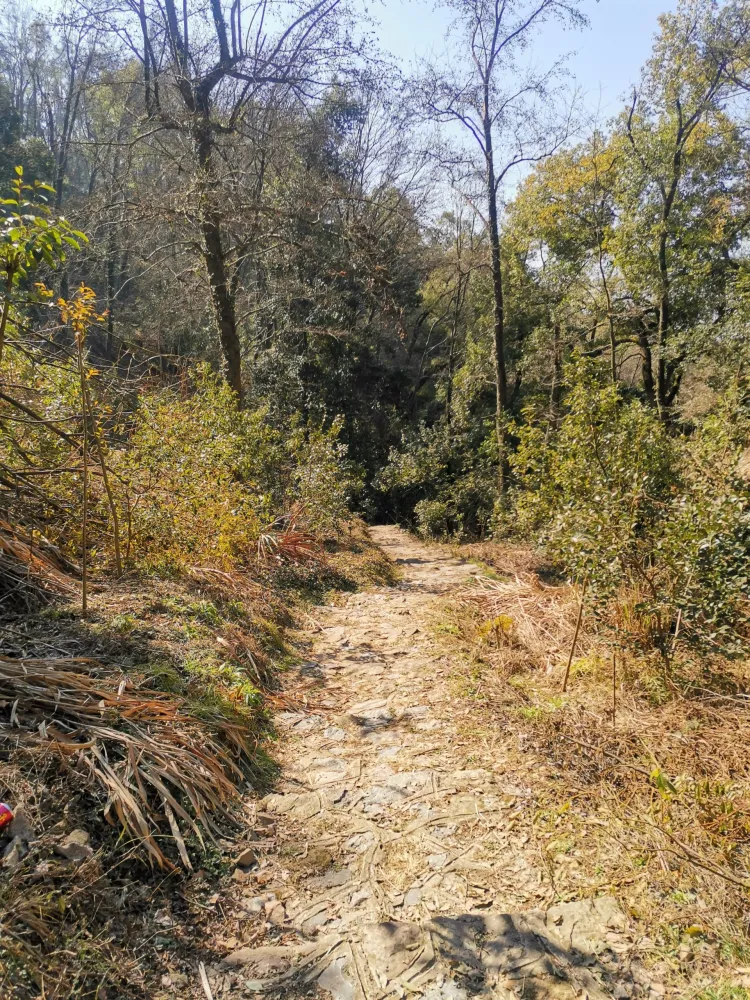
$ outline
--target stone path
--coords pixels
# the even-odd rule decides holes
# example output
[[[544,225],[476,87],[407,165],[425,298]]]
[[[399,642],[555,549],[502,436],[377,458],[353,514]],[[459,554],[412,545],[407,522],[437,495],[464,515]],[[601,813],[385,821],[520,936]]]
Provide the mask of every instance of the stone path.
[[[656,997],[662,994],[639,962],[633,933],[617,902],[610,897],[559,903],[533,832],[533,775],[514,772],[499,750],[490,767],[471,766],[471,702],[451,690],[451,664],[440,651],[425,617],[435,601],[468,584],[479,569],[446,555],[446,549],[422,545],[395,527],[380,527],[371,533],[403,571],[399,584],[351,596],[344,606],[320,609],[311,660],[300,668],[300,683],[310,710],[277,716],[283,775],[276,792],[261,802],[256,824],[275,833],[274,891],[247,899],[247,908],[265,909],[275,943],[233,951],[223,962],[233,993],[294,997],[316,992],[341,1000],[412,996],[435,1000],[461,1000],[472,995],[503,998]]]

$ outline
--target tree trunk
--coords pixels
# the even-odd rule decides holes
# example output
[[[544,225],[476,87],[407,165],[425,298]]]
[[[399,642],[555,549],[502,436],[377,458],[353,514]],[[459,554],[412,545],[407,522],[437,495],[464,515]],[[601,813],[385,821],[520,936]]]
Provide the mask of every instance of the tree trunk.
[[[106,351],[108,359],[112,359],[114,355],[114,307],[115,285],[115,252],[114,247],[110,243],[107,254],[107,330]]]
[[[498,450],[498,489],[502,496],[507,490],[507,461],[505,431],[505,412],[508,402],[504,339],[504,293],[501,262],[496,183],[491,125],[489,117],[485,112],[484,134],[485,139],[486,178],[491,256],[494,314],[493,337],[493,355],[496,389],[496,402],[495,427]]]
[[[658,319],[658,348],[656,400],[660,418],[664,421],[668,420],[669,398],[669,389],[666,359],[666,348],[669,337],[671,316],[670,311],[670,292],[667,256],[667,236],[665,230],[660,238],[659,253],[660,291]],[[666,218],[663,223],[666,231]]]
[[[212,176],[212,156],[213,144],[210,127],[203,121],[195,130],[195,140],[201,176],[201,231],[203,239],[202,251],[208,275],[215,321],[217,326],[224,359],[223,369],[226,380],[236,394],[241,406],[243,394],[240,341],[237,330],[234,298],[231,292],[219,215],[210,203],[210,191]]]
[[[639,346],[641,354],[641,366],[643,387],[646,398],[650,406],[656,408],[657,404],[655,383],[653,373],[653,362],[651,348],[648,338],[648,333],[646,329],[640,329],[638,336]]]
[[[562,363],[563,357],[560,325],[556,323],[554,327],[553,358],[553,376],[550,400],[551,419],[550,423],[556,430],[559,426],[560,420],[560,406],[562,398],[562,371],[563,367]]]

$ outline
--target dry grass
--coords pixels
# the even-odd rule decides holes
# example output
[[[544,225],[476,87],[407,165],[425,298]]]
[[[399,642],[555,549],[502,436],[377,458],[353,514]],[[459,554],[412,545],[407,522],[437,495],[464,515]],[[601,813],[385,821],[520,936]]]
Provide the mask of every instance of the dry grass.
[[[660,658],[640,657],[612,647],[612,630],[600,628],[588,612],[573,657],[569,691],[563,696],[562,681],[574,634],[580,594],[576,587],[546,585],[531,569],[534,557],[509,554],[510,580],[484,579],[441,611],[437,629],[463,653],[463,692],[478,700],[486,730],[522,752],[518,764],[534,769],[539,795],[535,827],[559,895],[564,898],[600,890],[614,890],[646,929],[669,963],[677,967],[686,954],[715,973],[717,964],[749,964],[750,948],[747,920],[750,886],[750,675],[748,664],[674,659],[668,672]],[[471,558],[502,569],[501,545],[481,559],[483,546],[472,546]]]
[[[280,518],[266,531],[260,534],[257,545],[258,560],[262,563],[276,562],[281,563],[287,562],[298,563],[316,560],[321,556],[322,548],[319,539],[312,533],[301,527],[305,520],[303,505],[295,504],[289,514]]]
[[[134,678],[86,660],[14,660],[4,658],[0,660],[0,699],[11,707],[5,738],[49,749],[83,773],[88,773],[106,795],[105,818],[111,823],[118,823],[128,838],[142,844],[151,859],[163,868],[175,867],[161,845],[172,840],[185,867],[192,868],[183,833],[192,832],[203,845],[203,834],[216,841],[219,820],[231,820],[244,776],[238,762],[249,763],[253,749],[244,728],[220,718],[211,727],[186,713],[181,702],[168,694],[138,692]]]
[[[469,618],[474,622],[473,639],[476,644],[494,652],[496,661],[502,663],[506,674],[514,673],[518,662],[536,668],[544,664],[544,670],[551,673],[560,657],[567,658],[574,639],[579,596],[573,588],[551,586],[544,583],[534,574],[528,572],[507,582],[479,578],[476,587],[464,593],[459,600],[475,611]],[[579,653],[586,653],[591,649],[594,637],[586,627],[578,636],[575,649]]]
[[[24,609],[28,610],[48,601],[55,595],[71,596],[77,593],[80,586],[71,574],[77,570],[62,554],[58,548],[41,537],[33,537],[29,532],[0,519],[0,604],[5,608]]]

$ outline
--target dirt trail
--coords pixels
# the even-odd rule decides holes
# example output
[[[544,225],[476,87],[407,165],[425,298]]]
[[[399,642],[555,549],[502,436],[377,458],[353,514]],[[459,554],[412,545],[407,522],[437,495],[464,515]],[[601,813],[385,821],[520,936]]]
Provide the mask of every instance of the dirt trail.
[[[533,836],[534,776],[512,770],[499,747],[484,745],[483,768],[471,758],[480,738],[471,733],[471,702],[453,691],[451,662],[442,654],[426,619],[432,604],[470,583],[480,570],[447,555],[439,546],[423,546],[398,528],[380,527],[371,532],[403,572],[399,584],[354,595],[344,605],[319,610],[311,659],[299,669],[310,710],[279,715],[282,778],[276,791],[260,804],[259,822],[275,832],[277,855],[269,861],[268,894],[248,900],[247,906],[264,907],[273,933],[264,946],[237,950],[223,963],[233,992],[295,996],[316,988],[340,1000],[412,995],[437,1000],[460,1000],[469,995],[501,997],[645,997],[661,995],[638,961],[629,923],[613,898],[557,903],[542,853]]]

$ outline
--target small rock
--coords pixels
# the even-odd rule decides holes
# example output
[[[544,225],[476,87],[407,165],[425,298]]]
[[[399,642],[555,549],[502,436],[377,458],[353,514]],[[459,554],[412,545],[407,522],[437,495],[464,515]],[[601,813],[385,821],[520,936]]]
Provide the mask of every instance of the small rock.
[[[404,897],[404,906],[410,907],[418,905],[421,900],[422,892],[421,888],[417,887],[414,887],[407,892]]]
[[[244,897],[241,901],[241,905],[245,911],[251,914],[258,914],[264,911],[265,905],[265,901],[263,897]]]
[[[322,927],[331,922],[332,918],[330,913],[325,909],[320,912],[315,914],[302,923],[302,929],[303,933],[309,936],[315,935]]]
[[[266,902],[265,907],[267,918],[270,923],[275,926],[283,926],[286,922],[286,912],[282,903],[275,901]]]
[[[351,898],[351,906],[356,907],[371,897],[370,891],[362,889],[354,893]]]
[[[154,922],[165,927],[170,927],[174,925],[174,921],[170,912],[166,909],[162,908],[157,910],[154,914]]]
[[[234,863],[238,868],[249,868],[258,862],[258,858],[254,848],[248,847],[241,851],[239,855],[235,858]]]
[[[347,965],[347,959],[338,957],[318,978],[318,987],[330,993],[334,1000],[353,1000],[355,993],[354,987],[344,975],[343,971]]]
[[[24,857],[28,854],[28,848],[25,842],[20,837],[16,837],[8,844],[3,853],[3,862],[5,867],[11,869],[16,868]]]
[[[324,875],[309,880],[309,885],[311,888],[320,889],[332,888],[344,885],[352,878],[352,871],[346,867],[339,870],[332,870]]]
[[[401,714],[405,718],[424,718],[429,715],[429,706],[421,705],[405,708]]]
[[[16,811],[14,818],[9,825],[7,829],[8,835],[12,838],[19,838],[28,843],[36,840],[36,833],[26,817],[23,807],[19,806]]]
[[[54,849],[57,854],[69,860],[78,861],[84,861],[92,857],[94,852],[89,843],[90,838],[88,833],[81,829],[77,829],[72,832],[60,843],[56,845]]]
[[[348,711],[349,716],[360,725],[370,728],[386,726],[393,722],[394,717],[387,705],[387,700],[371,700],[351,707]]]

